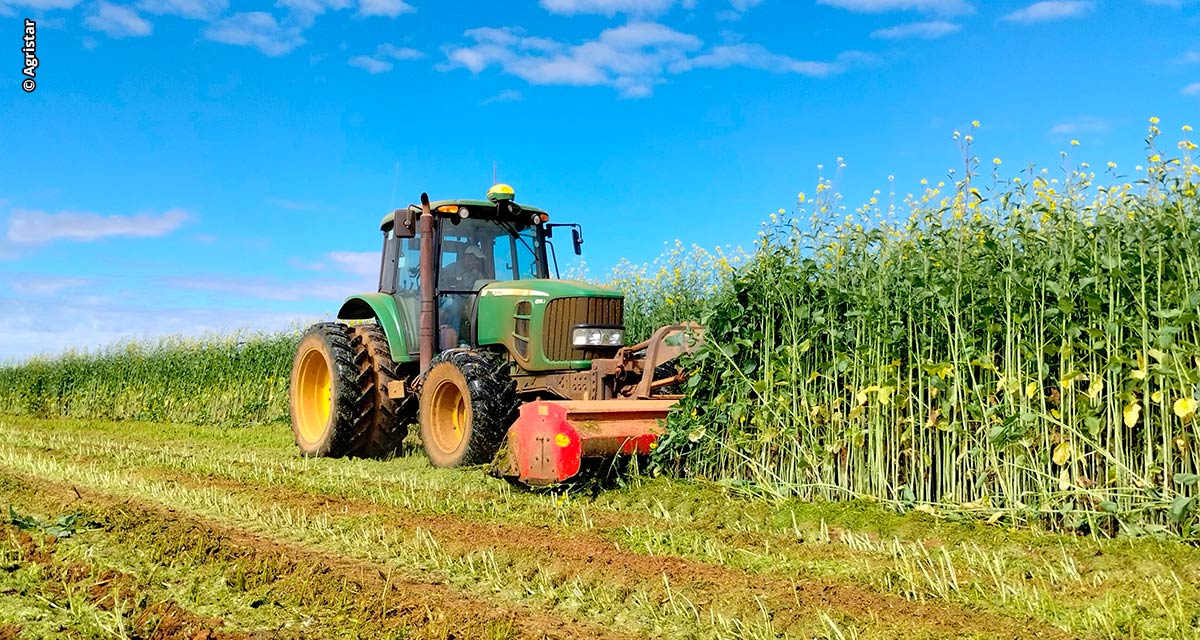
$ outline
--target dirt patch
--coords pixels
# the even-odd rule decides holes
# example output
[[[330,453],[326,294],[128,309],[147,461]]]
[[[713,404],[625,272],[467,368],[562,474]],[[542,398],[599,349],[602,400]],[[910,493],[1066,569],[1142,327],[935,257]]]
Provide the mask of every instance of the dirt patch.
[[[482,548],[501,552],[516,562],[524,562],[559,575],[601,581],[628,589],[666,583],[700,608],[759,620],[765,607],[777,631],[806,631],[817,610],[833,610],[900,636],[935,632],[956,636],[987,632],[1003,638],[1061,638],[1070,637],[1031,619],[1020,620],[983,613],[949,603],[922,603],[844,583],[798,576],[791,580],[670,556],[647,555],[617,548],[612,543],[586,530],[566,536],[547,525],[482,523],[454,516],[424,514],[360,499],[334,498],[276,485],[245,484],[227,478],[203,477],[156,468],[153,475],[190,488],[216,488],[269,503],[302,508],[310,514],[374,516],[401,530],[427,529],[445,550],[463,555]]]
[[[156,553],[198,564],[219,563],[233,567],[250,567],[246,580],[270,585],[272,593],[303,604],[303,610],[317,612],[340,610],[357,633],[367,637],[400,631],[407,637],[470,638],[482,637],[556,639],[628,637],[606,628],[556,617],[543,611],[484,600],[434,580],[422,581],[409,576],[385,574],[376,563],[338,556],[296,544],[277,541],[147,503],[117,498],[79,487],[80,499],[71,485],[38,481],[34,498],[42,503],[87,505],[108,535],[155,541]],[[186,634],[205,631],[227,637],[200,621],[189,619],[180,624],[174,608],[155,610],[159,627],[182,632],[161,637],[194,637]]]

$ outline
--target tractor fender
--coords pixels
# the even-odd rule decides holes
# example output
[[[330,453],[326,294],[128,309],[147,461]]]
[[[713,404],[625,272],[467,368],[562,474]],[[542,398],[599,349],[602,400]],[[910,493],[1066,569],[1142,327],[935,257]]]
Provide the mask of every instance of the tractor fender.
[[[337,313],[337,319],[352,320],[375,319],[384,332],[392,360],[397,363],[411,362],[416,360],[416,356],[410,355],[408,347],[408,337],[405,333],[394,296],[384,293],[367,293],[350,296],[345,301]]]

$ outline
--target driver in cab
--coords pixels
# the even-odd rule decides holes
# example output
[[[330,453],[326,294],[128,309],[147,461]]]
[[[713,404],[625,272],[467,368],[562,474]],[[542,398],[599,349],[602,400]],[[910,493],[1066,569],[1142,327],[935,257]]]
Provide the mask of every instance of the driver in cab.
[[[477,291],[484,283],[492,281],[487,271],[483,251],[479,246],[471,245],[461,252],[454,262],[444,267],[441,271],[439,288],[445,291]],[[444,349],[459,346],[460,333],[467,318],[469,294],[442,294],[439,306],[439,316],[441,320],[439,331],[440,336],[440,348]]]

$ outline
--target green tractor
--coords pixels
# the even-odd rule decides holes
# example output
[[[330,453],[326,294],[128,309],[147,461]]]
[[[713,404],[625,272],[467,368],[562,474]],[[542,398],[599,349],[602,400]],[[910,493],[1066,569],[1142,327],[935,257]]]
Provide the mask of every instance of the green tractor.
[[[551,224],[544,210],[515,203],[511,187],[496,184],[483,200],[432,201],[423,193],[420,203],[384,216],[380,228],[384,236],[378,292],[350,296],[337,312],[338,321],[315,324],[302,337],[294,361],[290,389],[291,420],[296,442],[304,455],[382,457],[396,450],[413,422],[420,424],[420,441],[431,463],[442,468],[497,462],[500,472],[530,484],[554,484],[575,475],[583,458],[648,452],[660,432],[659,422],[679,396],[663,393],[684,378],[672,360],[697,346],[703,330],[692,323],[662,327],[646,342],[625,346],[621,293],[587,283],[550,278],[554,228],[570,228],[573,252],[581,254],[582,230],[577,224]]]

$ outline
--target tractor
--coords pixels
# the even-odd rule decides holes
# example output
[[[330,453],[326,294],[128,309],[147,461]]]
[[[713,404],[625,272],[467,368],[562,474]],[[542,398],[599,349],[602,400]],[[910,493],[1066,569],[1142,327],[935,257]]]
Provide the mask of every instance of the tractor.
[[[497,474],[534,486],[555,485],[576,476],[585,460],[648,453],[661,432],[660,421],[680,396],[671,393],[685,377],[674,361],[700,344],[704,330],[691,322],[663,327],[639,344],[625,345],[622,295],[613,289],[549,276],[558,263],[552,239],[555,229],[569,229],[574,254],[581,255],[582,229],[578,224],[552,224],[545,210],[515,202],[512,188],[498,183],[487,192],[487,200],[431,200],[423,193],[418,204],[390,212],[380,221],[383,243],[378,292],[352,295],[340,306],[336,321],[312,325],[299,341],[290,381],[290,412],[296,444],[305,456],[385,457],[398,449],[411,424],[418,423],[421,444],[430,462],[440,468],[492,463]]]

